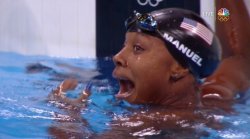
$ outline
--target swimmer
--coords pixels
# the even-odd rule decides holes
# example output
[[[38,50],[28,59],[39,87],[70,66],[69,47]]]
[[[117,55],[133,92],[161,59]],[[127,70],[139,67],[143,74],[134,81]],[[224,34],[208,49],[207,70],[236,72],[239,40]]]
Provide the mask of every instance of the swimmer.
[[[113,72],[113,76],[119,81],[120,89],[116,97],[127,101],[131,103],[140,104],[149,104],[182,107],[194,107],[203,102],[202,100],[233,100],[237,92],[242,92],[248,88],[249,84],[247,78],[240,69],[230,68],[230,66],[242,67],[245,63],[239,58],[231,58],[225,59],[214,74],[208,78],[216,69],[219,64],[221,55],[220,44],[215,35],[205,22],[197,15],[190,11],[178,9],[165,9],[152,12],[149,14],[142,14],[135,12],[133,16],[126,21],[126,27],[127,31],[123,49],[119,53],[114,56],[113,60],[116,66]],[[62,85],[70,83],[67,79]]]
[[[118,99],[123,99],[131,103],[142,104],[149,104],[170,106],[179,107],[193,107],[199,104],[199,85],[202,81],[202,79],[210,75],[217,67],[220,61],[220,45],[216,37],[203,20],[197,15],[190,11],[177,9],[164,9],[145,14],[135,13],[132,17],[127,20],[126,25],[127,31],[123,48],[118,54],[114,56],[114,62],[116,66],[112,75],[120,82],[120,92],[116,95]]]
[[[190,119],[195,119],[192,112],[193,108],[206,106],[225,107],[221,102],[225,102],[230,105],[234,99],[238,92],[244,92],[249,86],[249,80],[248,76],[249,68],[244,61],[238,56],[231,58],[221,60],[221,48],[220,43],[215,34],[202,18],[193,12],[186,10],[174,8],[169,8],[151,12],[146,14],[140,13],[135,11],[133,15],[126,20],[125,25],[127,31],[125,36],[125,40],[121,51],[113,57],[115,68],[112,76],[118,80],[120,87],[119,92],[115,95],[117,99],[124,100],[132,104],[146,104],[152,106],[164,106],[159,109],[150,109],[151,113],[160,112],[162,116],[167,113],[174,113],[173,122],[180,117],[184,117]],[[51,94],[61,96],[61,98],[66,99],[63,92],[75,88],[76,80],[65,80],[61,85],[62,90],[60,87]],[[74,104],[79,102],[84,102],[91,93],[87,90],[79,99],[73,100]],[[162,126],[167,126],[172,127],[176,126],[176,122],[162,123]],[[138,115],[130,117],[132,120],[138,118]],[[143,120],[143,116],[139,115],[142,121],[147,121],[148,119]],[[178,108],[170,112],[169,109]],[[234,68],[235,66],[240,68]],[[152,122],[147,122],[153,124]]]
[[[146,14],[142,14],[135,12],[133,16],[125,22],[127,31],[123,49],[117,54],[113,58],[116,66],[112,75],[119,81],[120,86],[120,90],[116,97],[127,101],[131,103],[142,104],[149,104],[170,106],[179,107],[193,107],[199,105],[207,104],[207,100],[232,101],[237,93],[246,91],[249,86],[249,67],[243,59],[238,57],[224,59],[220,66],[221,52],[220,43],[216,36],[203,19],[190,11],[177,9],[163,9]]]

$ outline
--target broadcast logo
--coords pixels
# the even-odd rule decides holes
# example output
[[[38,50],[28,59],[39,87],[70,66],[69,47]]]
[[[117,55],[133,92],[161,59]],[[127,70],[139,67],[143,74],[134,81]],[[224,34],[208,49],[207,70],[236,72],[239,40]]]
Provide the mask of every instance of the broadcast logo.
[[[217,17],[219,21],[224,22],[228,21],[230,17],[230,15],[229,10],[225,8],[222,8],[218,10]]]

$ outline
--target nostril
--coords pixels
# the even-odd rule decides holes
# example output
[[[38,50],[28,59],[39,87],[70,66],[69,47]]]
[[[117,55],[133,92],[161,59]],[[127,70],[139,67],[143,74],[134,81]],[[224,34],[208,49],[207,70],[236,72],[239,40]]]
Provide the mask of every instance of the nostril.
[[[113,61],[116,66],[124,66],[124,62],[125,63],[123,59],[121,58],[119,54],[118,54],[113,57]]]
[[[122,66],[122,63],[118,61],[114,64],[117,66]]]
[[[115,55],[113,58],[114,65],[115,64],[117,66],[122,66],[122,64]]]

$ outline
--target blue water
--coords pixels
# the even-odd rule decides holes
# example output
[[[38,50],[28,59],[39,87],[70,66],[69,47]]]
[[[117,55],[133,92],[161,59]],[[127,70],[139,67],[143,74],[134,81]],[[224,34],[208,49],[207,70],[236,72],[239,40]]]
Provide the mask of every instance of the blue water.
[[[85,138],[89,137],[100,138],[179,138],[212,138],[245,139],[250,138],[250,100],[247,92],[245,97],[238,100],[233,106],[233,112],[228,113],[221,110],[211,110],[214,112],[207,112],[207,110],[197,110],[195,115],[203,115],[201,119],[192,121],[184,119],[180,119],[175,122],[176,127],[166,128],[164,122],[171,123],[170,119],[176,115],[173,114],[158,116],[157,112],[153,113],[149,113],[146,106],[131,105],[122,101],[116,100],[114,96],[118,89],[118,85],[111,75],[113,67],[111,58],[95,59],[72,59],[54,58],[39,56],[24,56],[12,53],[5,53],[1,52],[0,58],[0,138],[62,138],[63,136],[67,138]],[[90,80],[93,84],[92,89],[92,94],[87,102],[87,106],[82,108],[78,113],[63,103],[54,101],[48,100],[49,93],[61,83],[65,78],[75,78],[79,80],[79,86],[67,96],[75,99]],[[130,116],[139,114],[147,118],[144,121],[137,117],[137,120],[130,121]],[[211,123],[206,121],[211,120]]]

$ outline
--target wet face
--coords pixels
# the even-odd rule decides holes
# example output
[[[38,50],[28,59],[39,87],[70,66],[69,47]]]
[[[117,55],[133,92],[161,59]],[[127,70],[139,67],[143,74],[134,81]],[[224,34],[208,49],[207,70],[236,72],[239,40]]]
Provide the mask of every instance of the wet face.
[[[168,91],[172,87],[169,83],[172,65],[176,62],[170,54],[166,48],[165,43],[160,39],[143,33],[127,32],[125,40],[124,45],[122,49],[119,53],[115,55],[113,59],[116,66],[113,72],[113,76],[118,80],[120,85],[120,89],[116,97],[120,99],[123,99],[131,103],[157,103],[161,101],[166,96]]]

